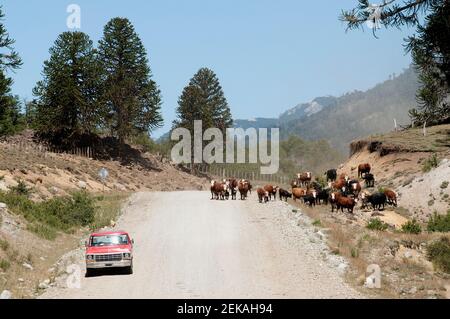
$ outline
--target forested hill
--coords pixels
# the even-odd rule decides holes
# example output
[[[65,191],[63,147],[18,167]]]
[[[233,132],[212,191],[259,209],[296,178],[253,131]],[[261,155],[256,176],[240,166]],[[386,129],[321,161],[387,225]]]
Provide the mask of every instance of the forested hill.
[[[383,133],[393,130],[394,126],[393,119],[397,120],[398,125],[409,124],[408,110],[416,106],[415,94],[418,86],[417,77],[413,69],[409,68],[397,76],[393,76],[388,80],[365,92],[357,91],[338,97],[327,96],[314,99],[312,102],[300,104],[280,115],[279,119],[255,119],[250,121],[242,120],[235,120],[235,126],[244,128],[249,126],[262,127],[267,123],[269,127],[280,126],[282,139],[286,139],[291,135],[295,135],[307,140],[326,140],[334,147],[343,153],[348,154],[348,144],[354,139],[378,133]]]

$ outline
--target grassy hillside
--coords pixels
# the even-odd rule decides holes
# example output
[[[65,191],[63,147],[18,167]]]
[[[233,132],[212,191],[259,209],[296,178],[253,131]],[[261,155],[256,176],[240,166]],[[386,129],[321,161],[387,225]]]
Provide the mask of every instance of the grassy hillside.
[[[444,152],[450,150],[450,125],[441,125],[432,127],[426,129],[426,135],[424,136],[422,128],[410,129],[399,132],[392,132],[385,134],[379,134],[371,136],[367,138],[352,142],[350,145],[351,156],[352,155],[367,146],[371,151],[377,151],[381,155],[397,152]]]

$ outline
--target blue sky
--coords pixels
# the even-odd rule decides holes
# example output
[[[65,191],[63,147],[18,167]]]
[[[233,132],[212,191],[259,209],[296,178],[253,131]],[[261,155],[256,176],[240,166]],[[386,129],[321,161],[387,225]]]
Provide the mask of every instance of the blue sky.
[[[337,19],[341,10],[352,8],[357,0],[324,0],[310,1],[288,0],[191,0],[187,1],[163,0],[159,1],[139,0],[118,1],[112,0],[44,0],[36,1],[14,0],[2,0],[3,9],[6,15],[6,25],[10,34],[16,41],[15,47],[22,57],[24,66],[13,75],[15,82],[13,89],[21,98],[31,99],[33,86],[40,79],[43,62],[49,57],[48,50],[60,33],[68,30],[66,24],[68,5],[74,3],[81,6],[81,31],[87,33],[95,43],[101,38],[103,27],[109,19],[118,16],[130,18],[147,49],[154,78],[162,90],[165,127],[154,132],[155,138],[169,129],[174,116],[178,98],[183,88],[199,68],[208,67],[214,70],[219,78],[235,118],[274,117],[301,102],[306,102],[321,95],[339,95],[355,89],[365,90],[388,78],[391,73],[399,73],[411,63],[410,56],[404,54],[403,39],[414,31],[393,29],[379,32],[379,40],[373,37],[370,30],[345,32],[345,26]]]

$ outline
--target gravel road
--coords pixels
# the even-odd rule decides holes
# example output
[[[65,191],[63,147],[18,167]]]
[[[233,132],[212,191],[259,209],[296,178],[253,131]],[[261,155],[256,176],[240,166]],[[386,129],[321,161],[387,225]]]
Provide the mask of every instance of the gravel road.
[[[300,212],[294,213],[288,204],[277,201],[259,205],[254,194],[246,201],[211,201],[209,192],[188,191],[184,192],[162,192],[140,193],[133,195],[118,223],[118,228],[128,231],[135,240],[134,265],[134,275],[107,273],[100,276],[88,278],[81,277],[81,289],[70,289],[59,286],[48,289],[40,298],[359,298],[363,297],[345,283],[342,277],[346,264],[343,259],[330,253],[324,241],[324,234],[311,225],[311,221]],[[76,260],[84,271],[83,256],[80,249]]]

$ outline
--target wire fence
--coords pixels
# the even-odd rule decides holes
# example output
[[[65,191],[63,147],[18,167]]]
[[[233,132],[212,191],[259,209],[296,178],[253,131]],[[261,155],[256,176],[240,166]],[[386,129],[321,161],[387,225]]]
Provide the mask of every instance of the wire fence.
[[[12,150],[16,150],[20,152],[33,152],[44,157],[50,153],[59,154],[68,154],[81,157],[89,158],[93,158],[95,153],[94,152],[95,150],[91,147],[80,147],[74,148],[69,150],[60,148],[56,146],[52,146],[23,141],[19,141],[15,143],[0,142],[0,145],[4,148]]]
[[[218,180],[231,178],[240,179],[244,179],[249,180],[256,184],[261,183],[270,183],[278,185],[290,185],[292,178],[282,174],[262,174],[258,171],[246,171],[238,170],[231,168],[222,167],[207,165],[196,165],[196,171],[201,174],[210,176]],[[183,167],[187,170],[191,170],[191,164],[184,164]]]
[[[215,179],[221,180],[231,178],[251,180],[254,183],[270,183],[278,185],[289,185],[291,181],[291,178],[282,174],[262,174],[258,171],[246,171],[230,168],[222,167],[211,165],[196,165],[195,168],[196,172],[204,175],[208,175]],[[94,158],[95,150],[93,147],[82,147],[74,148],[69,150],[60,148],[56,146],[52,146],[23,141],[19,141],[16,143],[12,143],[0,142],[1,146],[8,149],[13,149],[22,152],[32,152],[41,157],[52,156],[49,154],[67,154],[87,158]],[[192,166],[191,164],[182,164],[185,170],[190,171]]]

